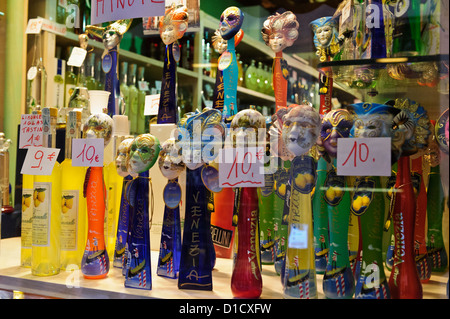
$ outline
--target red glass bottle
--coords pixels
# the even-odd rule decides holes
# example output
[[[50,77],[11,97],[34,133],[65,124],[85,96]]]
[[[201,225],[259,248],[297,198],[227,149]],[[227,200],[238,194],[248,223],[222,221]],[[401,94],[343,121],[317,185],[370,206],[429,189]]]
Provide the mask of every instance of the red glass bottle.
[[[410,160],[408,156],[401,156],[398,162],[398,169],[395,189],[397,190],[393,194],[393,222],[395,242],[394,251],[394,262],[389,281],[389,285],[392,299],[422,299],[423,295],[422,288],[415,262],[414,245],[414,232],[416,208],[416,204],[410,172]]]
[[[238,249],[231,280],[231,288],[233,296],[237,298],[259,298],[262,292],[262,279],[260,270],[259,257],[258,222],[258,205],[257,188],[241,188],[241,199],[239,208],[238,223]]]

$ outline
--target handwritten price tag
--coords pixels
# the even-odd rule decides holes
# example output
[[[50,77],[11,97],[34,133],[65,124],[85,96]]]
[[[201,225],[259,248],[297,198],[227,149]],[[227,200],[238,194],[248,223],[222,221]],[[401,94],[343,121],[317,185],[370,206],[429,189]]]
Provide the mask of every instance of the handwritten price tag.
[[[243,148],[221,149],[219,152],[219,186],[223,188],[254,187],[264,187],[265,178],[264,177],[264,150],[253,147],[248,148]]]
[[[343,138],[338,139],[337,152],[337,175],[344,176],[391,176],[391,138]]]
[[[72,139],[72,166],[91,167],[103,167],[104,144],[104,140],[101,138],[94,138],[90,139]]]
[[[43,126],[42,115],[32,114],[23,114],[21,117],[20,131],[19,144],[19,148],[23,149],[31,147],[38,147],[42,146],[43,135],[42,132]]]
[[[158,113],[159,108],[160,94],[154,94],[152,95],[146,95],[145,100],[144,116],[145,115],[157,115]]]
[[[21,170],[21,174],[32,175],[51,175],[55,163],[60,151],[60,149],[47,148],[43,147],[29,147]]]

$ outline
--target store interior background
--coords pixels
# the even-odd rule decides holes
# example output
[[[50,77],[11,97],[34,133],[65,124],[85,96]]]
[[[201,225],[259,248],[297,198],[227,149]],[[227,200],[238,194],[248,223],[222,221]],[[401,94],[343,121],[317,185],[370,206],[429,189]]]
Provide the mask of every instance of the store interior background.
[[[11,194],[12,205],[20,212],[20,203],[14,193],[21,186],[16,185],[17,173],[20,169],[16,167],[18,137],[17,132],[21,114],[25,113],[26,89],[26,73],[31,64],[32,46],[32,39],[24,33],[29,19],[42,16],[50,20],[54,19],[56,0],[0,0],[0,132],[4,132],[7,138],[12,139],[12,144],[9,149],[10,157],[10,170],[9,179],[12,187]],[[246,14],[243,26],[245,36],[255,38],[261,42],[261,46],[265,46],[260,35],[261,26],[265,19],[276,12],[283,12],[288,9],[296,14],[300,25],[298,38],[294,45],[283,52],[295,56],[307,63],[310,67],[315,68],[319,62],[314,50],[313,36],[309,23],[319,17],[333,15],[341,1],[337,0],[226,0],[219,1],[202,0],[200,4],[200,9],[207,14],[217,19],[225,8],[235,5],[241,8]],[[419,91],[411,90],[404,91],[397,87],[379,87],[378,102],[382,102],[385,98],[398,90],[401,97],[406,96],[413,100],[426,104],[444,105],[448,106],[448,94],[444,96],[437,94],[431,89],[423,88]],[[337,89],[334,95],[342,105],[353,103],[356,97],[347,90]],[[142,37],[142,28],[141,19],[137,19],[128,33]],[[447,207],[443,222],[446,241],[446,248],[449,252],[448,241],[448,209]],[[446,42],[441,42],[441,54],[448,54],[448,34],[440,39],[446,39]],[[441,167],[441,172],[445,172],[448,186],[448,162],[442,162]],[[192,110],[202,105],[199,97],[192,100]],[[259,60],[270,63],[271,56],[258,56]],[[245,57],[244,45],[242,49],[238,47],[236,51]],[[439,109],[430,116],[431,119],[437,119]],[[157,78],[161,76],[159,68],[153,76]],[[146,73],[152,73],[150,64]],[[68,41],[63,39],[61,42],[66,46]],[[143,37],[144,42],[153,37]],[[313,81],[313,76],[303,75]],[[20,220],[15,226],[20,227]],[[15,227],[13,223],[7,227]],[[13,234],[18,229],[12,229]]]

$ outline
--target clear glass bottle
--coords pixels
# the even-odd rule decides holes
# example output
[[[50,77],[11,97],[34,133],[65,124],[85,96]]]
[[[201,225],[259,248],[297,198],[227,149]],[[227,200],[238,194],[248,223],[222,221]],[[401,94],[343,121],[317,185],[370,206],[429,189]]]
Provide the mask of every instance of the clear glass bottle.
[[[146,121],[144,113],[145,107],[145,97],[148,93],[140,83],[146,82],[145,81],[145,67],[139,67],[138,70],[138,82],[139,86],[138,101],[137,127],[137,134],[141,134],[148,133],[148,129],[144,126]]]
[[[33,275],[42,276],[49,276],[58,274],[60,271],[60,237],[61,215],[61,165],[56,161],[51,175],[46,176],[42,175],[36,175],[34,181],[34,187],[33,196],[34,204],[32,228],[32,247],[31,270]],[[43,147],[55,148],[56,144],[56,132],[57,108],[43,108],[42,112],[43,124]]]
[[[33,64],[27,72],[27,76],[29,92],[27,95],[27,113],[31,114],[35,110],[40,110],[46,106],[47,73],[45,67],[43,63],[42,52],[41,35],[36,33],[35,38],[33,58]]]
[[[69,66],[66,64],[65,82],[64,85],[64,107],[68,107],[71,95],[73,93],[77,83],[77,77],[75,73],[73,71],[73,66]]]
[[[61,165],[61,248],[61,269],[73,270],[81,268],[81,260],[84,252],[85,242],[87,235],[87,221],[86,202],[83,196],[84,179],[86,172],[86,167],[80,167],[72,166],[72,139],[81,137],[81,112],[77,111],[69,111],[67,117],[65,148],[65,158]]]
[[[120,108],[121,110],[120,114],[124,115],[129,116],[130,101],[129,96],[128,77],[128,62],[121,62],[120,65],[120,93],[123,100],[124,105]]]
[[[85,84],[87,89],[90,90],[96,90],[97,88],[97,84],[95,78],[95,53],[92,52],[87,55],[86,64],[86,77]]]

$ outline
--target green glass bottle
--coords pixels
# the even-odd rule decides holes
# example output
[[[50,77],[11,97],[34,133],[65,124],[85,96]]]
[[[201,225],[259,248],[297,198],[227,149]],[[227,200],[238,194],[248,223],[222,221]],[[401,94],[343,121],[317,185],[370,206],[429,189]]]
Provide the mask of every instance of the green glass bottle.
[[[137,64],[131,64],[129,68],[128,76],[129,94],[129,101],[128,116],[130,123],[130,134],[136,134],[137,132],[138,107],[138,97],[139,91],[137,87],[136,78]]]
[[[87,55],[86,62],[86,68],[85,73],[86,71],[86,77],[85,81],[86,87],[89,90],[96,90],[97,88],[97,84],[95,78],[95,53],[92,52]]]
[[[129,99],[129,88],[127,83],[128,77],[128,63],[126,62],[121,62],[120,67],[120,94],[123,99],[123,107],[121,107],[120,114],[123,115],[129,116],[129,106],[130,108]]]

